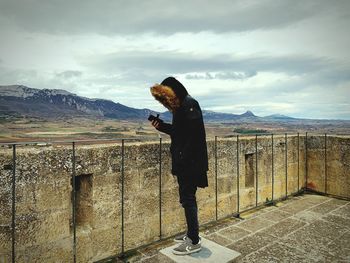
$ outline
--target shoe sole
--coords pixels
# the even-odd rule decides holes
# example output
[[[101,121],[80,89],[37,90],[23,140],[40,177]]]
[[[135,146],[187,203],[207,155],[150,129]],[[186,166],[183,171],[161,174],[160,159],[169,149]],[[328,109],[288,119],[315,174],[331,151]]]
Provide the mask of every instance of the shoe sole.
[[[201,250],[201,246],[200,248],[195,249],[191,251],[181,252],[173,250],[173,252],[172,250],[173,254],[178,255],[187,255],[198,252]]]
[[[174,242],[178,243],[182,243],[186,240],[173,239]],[[199,237],[199,243],[201,243],[201,237]]]

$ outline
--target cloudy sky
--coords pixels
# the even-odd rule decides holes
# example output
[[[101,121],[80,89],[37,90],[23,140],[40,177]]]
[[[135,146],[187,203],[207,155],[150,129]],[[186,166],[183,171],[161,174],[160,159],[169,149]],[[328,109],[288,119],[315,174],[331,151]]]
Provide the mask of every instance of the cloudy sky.
[[[295,117],[341,119],[350,119],[350,1],[346,0],[311,0],[307,1],[257,0],[242,1],[228,0],[180,0],[176,1],[156,0],[112,0],[86,1],[32,0],[0,0],[0,85],[20,84],[35,88],[64,89],[84,97],[109,99],[132,107],[165,110],[149,93],[149,87],[170,75],[174,76],[183,83],[191,95],[196,98],[204,109],[239,114],[249,110],[260,116],[278,113]]]

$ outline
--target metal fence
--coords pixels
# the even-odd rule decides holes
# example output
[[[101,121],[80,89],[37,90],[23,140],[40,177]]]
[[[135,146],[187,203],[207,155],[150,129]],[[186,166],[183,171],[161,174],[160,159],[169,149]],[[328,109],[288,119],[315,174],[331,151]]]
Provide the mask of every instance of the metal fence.
[[[236,186],[237,195],[236,198],[237,202],[236,207],[238,208],[226,217],[238,217],[242,213],[266,204],[274,204],[277,200],[288,198],[288,196],[299,194],[311,189],[308,189],[308,138],[309,134],[305,133],[304,141],[300,141],[300,134],[265,134],[235,135],[237,152],[235,161],[237,171]],[[71,144],[72,154],[72,203],[73,236],[72,249],[72,261],[76,263],[77,259],[76,220],[76,189],[75,185],[76,169],[76,145],[80,143],[99,142],[121,142],[121,148],[121,212],[121,252],[119,256],[123,257],[127,251],[125,251],[125,228],[124,215],[125,209],[124,204],[125,180],[124,176],[125,164],[125,142],[130,141],[141,140],[132,138],[122,138],[113,140],[109,139],[81,140],[69,141],[48,141],[45,143],[56,143]],[[241,211],[240,202],[240,161],[239,150],[240,142],[242,137],[247,138],[255,138],[255,194],[256,198],[254,206]],[[258,142],[259,136],[271,136],[271,153],[272,157],[271,166],[271,193],[272,199],[260,205],[258,203],[259,192],[258,169]],[[11,224],[12,262],[15,262],[16,254],[16,233],[15,235],[16,224],[16,150],[18,146],[34,145],[41,142],[15,142],[11,143],[0,143],[0,147],[12,147],[12,164],[3,168],[12,170],[11,185],[12,183],[11,195],[12,213]],[[286,189],[284,197],[276,199],[274,195],[274,185],[275,181],[274,164],[274,135],[284,135],[285,153],[284,159],[285,173],[285,179]],[[288,136],[297,136],[297,174],[298,190],[292,193],[288,193],[288,140]],[[162,143],[162,138],[159,138],[159,154],[158,158],[159,162],[158,170],[159,182],[159,241],[169,237],[164,237],[162,231]],[[222,219],[218,215],[218,166],[217,145],[219,136],[215,136],[214,140],[215,176],[215,221]],[[327,138],[328,134],[317,134],[317,136],[324,136],[324,158],[325,183],[324,190],[318,193],[327,194]],[[305,179],[304,186],[300,188],[300,176],[299,171],[300,166],[305,164]],[[300,144],[304,142],[305,150],[305,163],[300,164]],[[335,135],[344,135],[349,136],[350,134],[332,134]],[[143,246],[150,245],[145,243]]]

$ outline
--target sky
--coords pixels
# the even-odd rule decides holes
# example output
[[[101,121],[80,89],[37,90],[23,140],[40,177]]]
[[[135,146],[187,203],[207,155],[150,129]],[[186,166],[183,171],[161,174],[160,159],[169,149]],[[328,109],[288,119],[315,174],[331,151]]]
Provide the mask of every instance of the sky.
[[[350,0],[310,0],[306,1],[296,0],[248,0],[244,1],[228,0],[180,0],[176,1],[160,0],[98,0],[71,1],[48,0],[41,1],[35,0],[0,0],[0,85],[23,85],[33,88],[63,89],[84,97],[108,99],[135,108],[147,108],[158,111],[167,110],[150,95],[149,88],[169,76],[174,76],[186,87],[191,96],[197,99],[203,109],[228,113],[241,114],[248,110],[259,116],[282,114],[294,117],[322,119],[350,119]]]

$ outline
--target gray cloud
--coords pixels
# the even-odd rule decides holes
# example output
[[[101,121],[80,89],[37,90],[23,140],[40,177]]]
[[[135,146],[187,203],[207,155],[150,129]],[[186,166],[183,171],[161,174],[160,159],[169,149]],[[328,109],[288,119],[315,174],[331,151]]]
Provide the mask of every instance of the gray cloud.
[[[295,55],[275,56],[253,56],[245,57],[228,54],[208,55],[201,55],[189,53],[170,52],[144,52],[136,51],[134,52],[120,52],[109,54],[92,56],[81,61],[85,65],[104,72],[122,72],[125,74],[135,75],[135,72],[142,72],[147,75],[154,73],[163,74],[185,74],[193,72],[258,72],[262,71],[281,72],[291,75],[300,75],[319,71],[323,69],[336,66],[334,61],[321,57]],[[236,75],[220,74],[216,78],[240,77]],[[247,73],[248,75],[253,73]]]
[[[213,73],[207,72],[204,74],[186,74],[185,78],[188,79],[198,80],[203,79],[207,80],[216,79],[228,80],[230,79],[237,80],[241,80],[246,79],[251,77],[256,76],[257,73],[255,72],[225,72]]]
[[[82,72],[80,71],[70,70],[66,70],[68,71],[59,72],[61,73],[56,73],[57,78],[58,77],[61,77],[65,79],[69,79],[74,77],[78,77],[82,76]]]
[[[269,0],[251,1],[225,0],[213,1],[209,0],[177,1],[152,0],[148,1],[126,0],[111,1],[107,0],[97,1],[90,0],[82,1],[75,0],[71,1],[43,1],[37,0],[27,1],[13,0],[9,1],[0,0],[0,15],[3,19],[3,22],[16,23],[19,27],[27,30],[60,34],[98,33],[107,35],[112,34],[133,34],[143,32],[153,32],[161,34],[172,34],[176,32],[190,32],[211,31],[215,32],[248,31],[259,29],[281,28],[324,12],[341,11],[349,8],[349,1],[309,1],[292,1],[286,0],[282,1]]]

